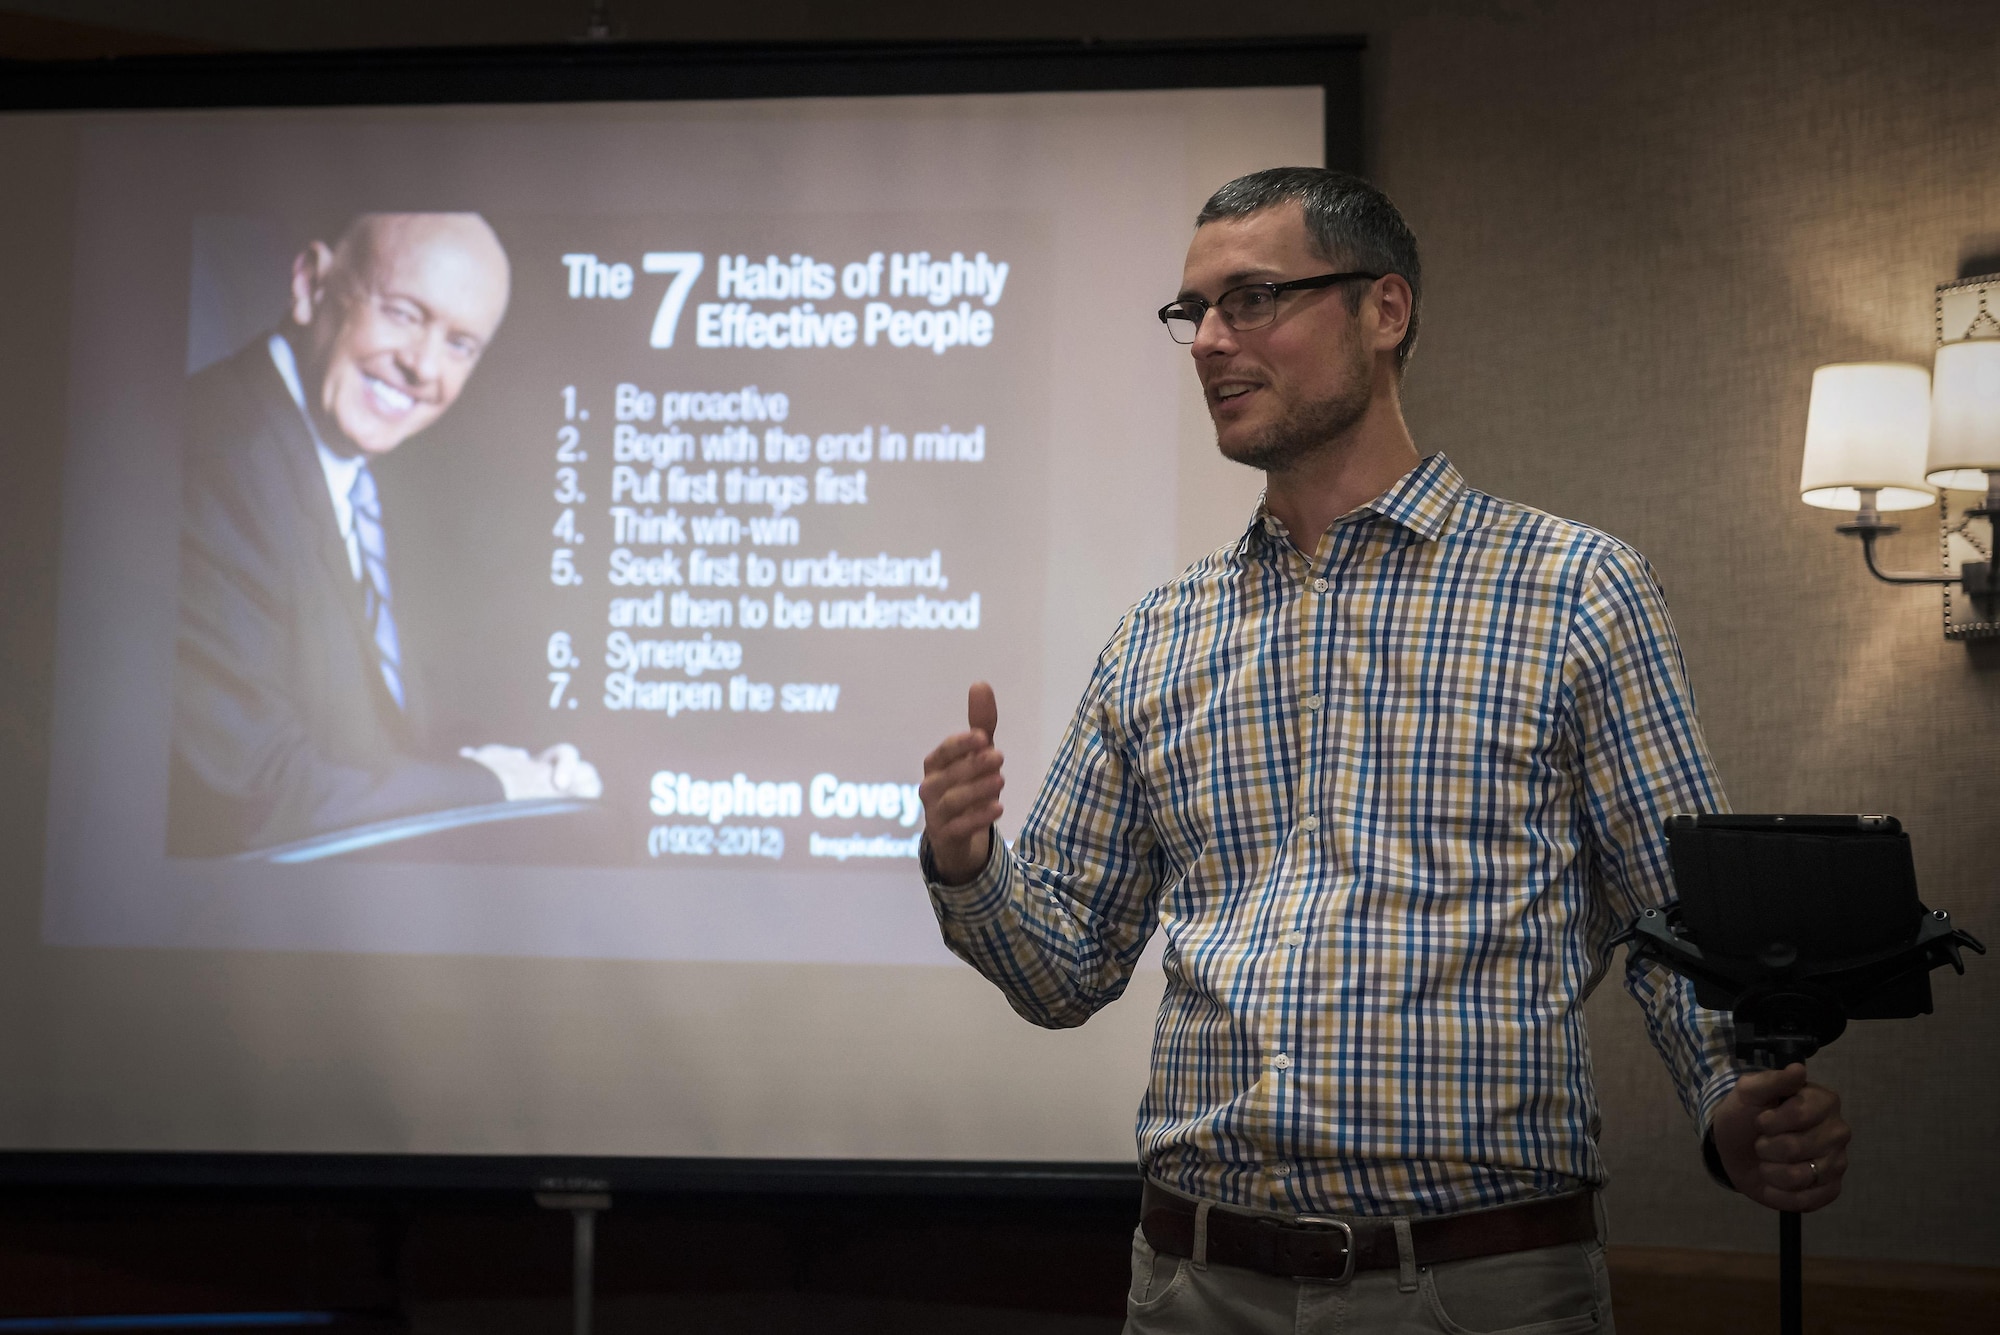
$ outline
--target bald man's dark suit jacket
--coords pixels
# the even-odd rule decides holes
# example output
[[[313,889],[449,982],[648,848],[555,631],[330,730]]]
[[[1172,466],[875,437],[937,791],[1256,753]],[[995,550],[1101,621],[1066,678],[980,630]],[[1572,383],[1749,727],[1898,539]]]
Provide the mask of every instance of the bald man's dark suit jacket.
[[[264,337],[190,380],[184,451],[180,589],[169,815],[169,853],[180,856],[213,856],[261,848],[395,816],[501,800],[501,785],[485,768],[453,756],[427,756],[420,690],[406,671],[407,712],[387,692],[311,435],[271,360]]]

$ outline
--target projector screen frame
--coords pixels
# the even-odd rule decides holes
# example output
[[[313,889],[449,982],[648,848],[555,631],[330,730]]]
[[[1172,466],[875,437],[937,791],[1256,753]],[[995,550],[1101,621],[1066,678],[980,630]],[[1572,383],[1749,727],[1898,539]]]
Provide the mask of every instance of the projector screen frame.
[[[58,112],[680,101],[1315,86],[1323,93],[1325,164],[1359,173],[1365,166],[1362,36],[1308,37],[1205,42],[1044,42],[756,44],[585,44],[543,47],[150,56],[68,62],[0,61],[0,116]],[[1135,1199],[1139,1173],[1133,1163],[679,1158],[509,1155],[0,1150],[0,1185],[75,1188],[551,1191],[886,1194],[1111,1201]],[[47,813],[56,573],[53,560],[15,566],[27,586],[9,591],[12,626],[50,653],[0,662],[0,690],[29,726],[0,728],[0,765],[43,801],[18,804],[10,824],[21,870],[42,866]],[[16,471],[12,500],[0,501],[0,521],[32,544],[60,511],[60,468],[39,466]]]
[[[17,112],[709,100],[1319,86],[1325,98],[1325,165],[1361,173],[1365,155],[1362,36],[1302,36],[1193,42],[1082,42],[577,44],[570,46],[423,48],[374,51],[138,56],[92,61],[0,61],[0,113]]]

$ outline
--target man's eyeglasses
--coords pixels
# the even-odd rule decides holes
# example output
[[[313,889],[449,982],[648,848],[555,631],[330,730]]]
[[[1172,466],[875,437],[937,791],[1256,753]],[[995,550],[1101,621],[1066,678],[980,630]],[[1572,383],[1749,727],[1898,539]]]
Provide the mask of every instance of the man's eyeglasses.
[[[1225,291],[1213,303],[1197,297],[1181,298],[1162,307],[1157,314],[1176,343],[1186,345],[1193,343],[1207,312],[1215,309],[1230,329],[1240,331],[1265,326],[1275,319],[1279,294],[1289,291],[1322,288],[1357,279],[1376,280],[1384,275],[1369,272],[1348,271],[1282,282],[1245,284]]]

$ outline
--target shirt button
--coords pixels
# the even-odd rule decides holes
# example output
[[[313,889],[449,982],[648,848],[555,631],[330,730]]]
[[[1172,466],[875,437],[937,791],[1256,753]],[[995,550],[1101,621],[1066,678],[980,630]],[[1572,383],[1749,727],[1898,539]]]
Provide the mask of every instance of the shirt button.
[[[1272,1166],[1271,1171],[1277,1176],[1282,1178],[1290,1176],[1291,1170],[1291,1166],[1287,1163],[1279,1163]]]
[[[1320,824],[1319,819],[1316,815],[1308,814],[1300,822],[1301,828],[1308,833],[1316,832]]]
[[[1281,938],[1282,944],[1289,948],[1296,948],[1304,943],[1305,935],[1301,930],[1293,929],[1285,932]]]
[[[1290,1069],[1292,1061],[1288,1054],[1280,1052],[1273,1059],[1272,1064],[1275,1069],[1282,1071]]]
[[[1329,583],[1324,577],[1314,579],[1312,587],[1315,592],[1323,594],[1328,591]]]
[[[1323,696],[1319,693],[1314,693],[1304,698],[1304,707],[1310,711],[1318,711],[1323,705]]]

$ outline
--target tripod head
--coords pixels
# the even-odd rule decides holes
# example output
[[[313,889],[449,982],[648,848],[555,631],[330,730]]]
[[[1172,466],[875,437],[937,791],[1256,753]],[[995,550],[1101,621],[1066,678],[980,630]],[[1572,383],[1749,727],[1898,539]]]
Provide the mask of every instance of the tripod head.
[[[1734,1015],[1736,1057],[1750,1065],[1777,1067],[1806,1059],[1844,1033],[1848,1020],[1902,1018],[1932,1013],[1929,971],[1948,963],[1963,974],[1962,947],[1986,953],[1975,936],[1953,927],[1946,911],[1927,909],[1918,898],[1909,841],[1896,819],[1885,816],[1757,815],[1673,815],[1666,826],[1679,903],[1644,911],[1612,944],[1629,944],[1635,958],[1659,963],[1694,982],[1697,1004]]]

